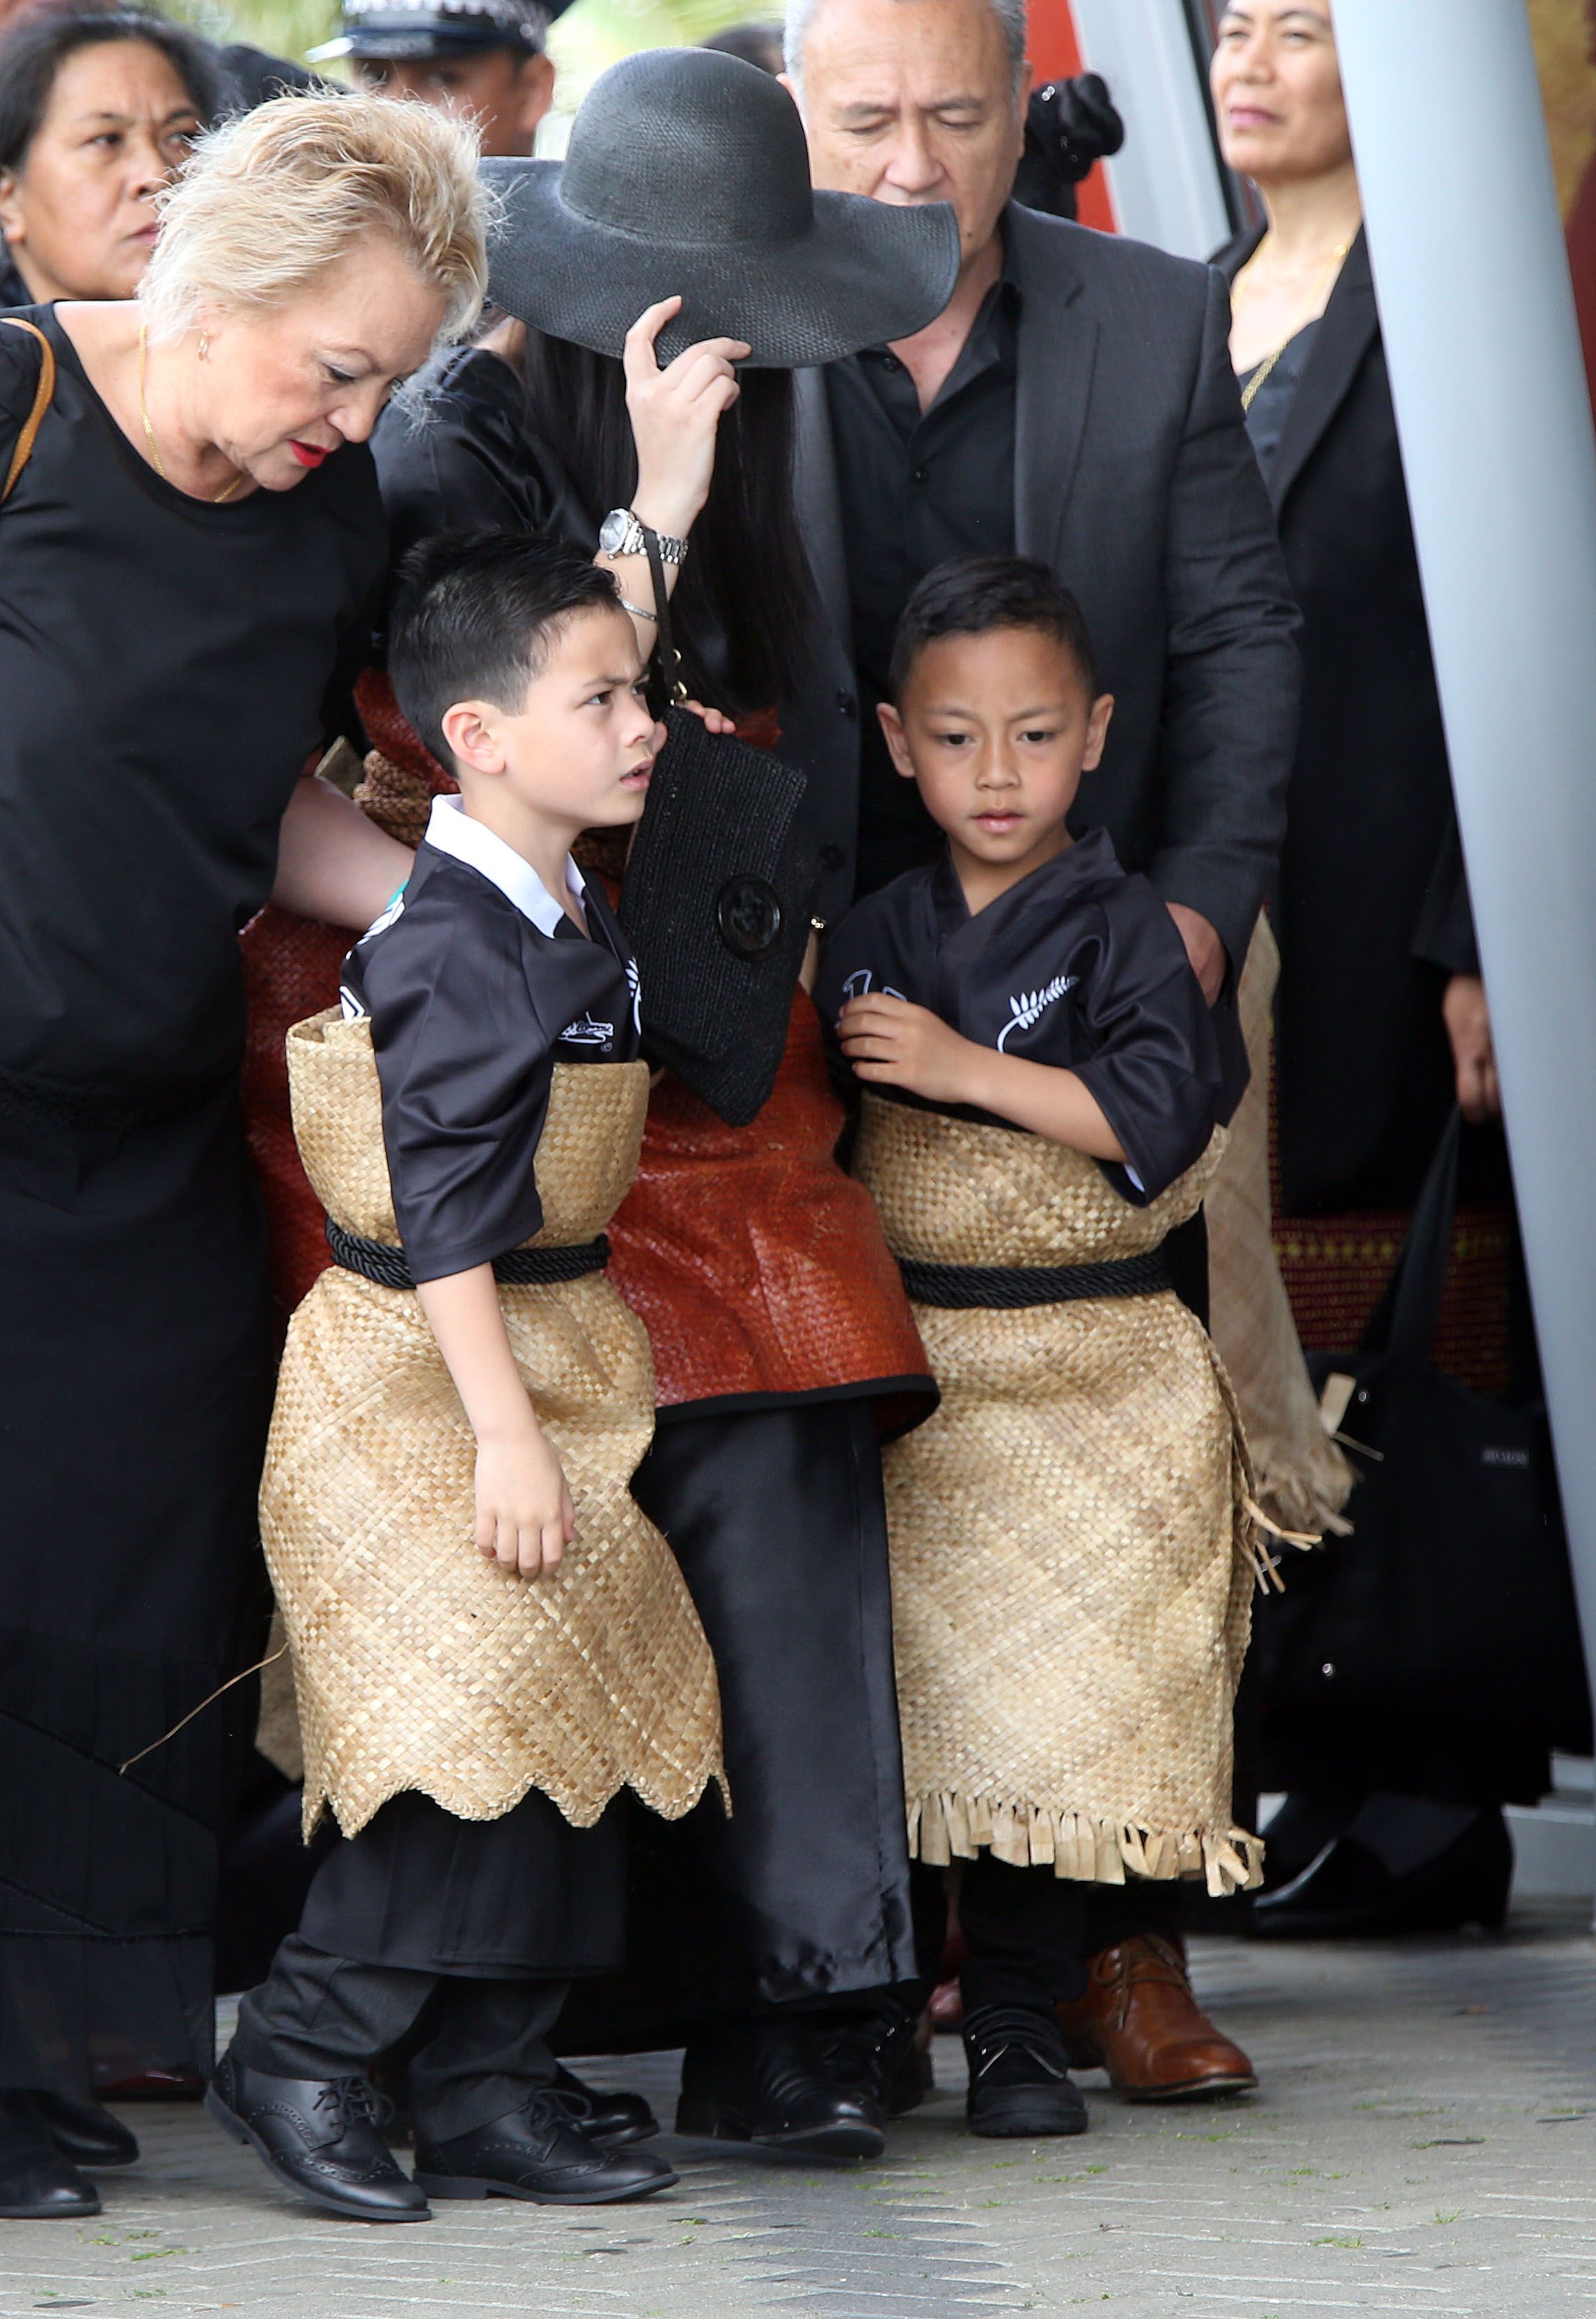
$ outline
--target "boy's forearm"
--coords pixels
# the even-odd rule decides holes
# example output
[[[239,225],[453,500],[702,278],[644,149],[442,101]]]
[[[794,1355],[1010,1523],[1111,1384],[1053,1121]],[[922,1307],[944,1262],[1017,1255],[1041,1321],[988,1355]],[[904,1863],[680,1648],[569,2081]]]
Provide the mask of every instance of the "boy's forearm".
[[[463,1272],[431,1280],[418,1286],[419,1298],[478,1442],[506,1438],[537,1427],[531,1402],[516,1365],[500,1311],[491,1266],[484,1263]]]
[[[1077,1073],[971,1044],[965,1101],[1043,1137],[1098,1160],[1124,1162],[1127,1156],[1097,1101]]]

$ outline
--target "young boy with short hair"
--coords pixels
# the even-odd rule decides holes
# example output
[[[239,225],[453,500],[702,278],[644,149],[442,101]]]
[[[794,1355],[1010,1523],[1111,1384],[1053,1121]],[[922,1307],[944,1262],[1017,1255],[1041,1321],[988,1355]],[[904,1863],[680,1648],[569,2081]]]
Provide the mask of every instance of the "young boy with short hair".
[[[1202,1874],[1216,1893],[1257,1881],[1257,1842],[1231,1825],[1231,1712],[1248,1633],[1255,1557],[1245,1452],[1225,1383],[1201,1323],[1174,1294],[1160,1243],[1197,1209],[1242,1087],[1166,906],[1145,879],[1123,872],[1104,832],[1073,837],[1067,823],[1083,773],[1099,763],[1112,713],[1078,607],[1043,564],[999,555],[941,566],[914,593],[901,621],[882,724],[897,771],[914,781],[948,842],[936,865],[910,871],[857,906],[827,943],[816,998],[862,1093],[854,1169],[876,1196],[942,1394],[937,1413],[886,1453],[897,1668],[912,1851],[930,1866],[960,1859],[970,2128],[980,2134],[1069,2134],[1087,2125],[1054,2008],[1085,1989],[1083,1890],[1095,1882]]]
[[[307,1834],[329,1803],[344,1828],[265,1985],[248,1994],[207,2106],[286,2183],[329,2211],[369,2221],[425,2219],[428,2196],[588,2204],[646,2194],[677,2179],[659,2158],[614,2146],[654,2130],[645,2103],[623,2096],[605,2114],[554,2062],[546,2042],[573,1975],[618,1968],[623,1936],[619,1788],[678,1818],[720,1773],[718,1697],[708,1648],[674,1559],[627,1491],[653,1430],[653,1371],[645,1331],[605,1279],[603,1229],[631,1180],[647,1100],[634,960],[602,897],[570,859],[579,832],[636,821],[663,735],[645,703],[635,633],[609,576],[573,549],[506,534],[435,540],[411,555],[392,619],[389,664],[404,714],[459,781],[460,796],[437,798],[408,885],[347,958],[341,1005],[288,1036],[296,1135],[338,1259],[293,1315],[260,1500],[265,1547],[291,1640],[304,1750]],[[383,2143],[367,2072],[381,2053],[407,2043],[418,2160],[412,2183]]]

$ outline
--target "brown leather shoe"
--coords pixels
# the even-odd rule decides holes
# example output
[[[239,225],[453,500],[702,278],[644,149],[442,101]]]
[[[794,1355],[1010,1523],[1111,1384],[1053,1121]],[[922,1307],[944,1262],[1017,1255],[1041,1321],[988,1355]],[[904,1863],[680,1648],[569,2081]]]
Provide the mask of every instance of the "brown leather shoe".
[[[1181,1949],[1158,1936],[1137,1936],[1099,1953],[1088,1961],[1088,1989],[1084,1998],[1057,2007],[1072,2068],[1105,2067],[1113,2086],[1132,2101],[1190,2100],[1256,2089],[1257,2077],[1246,2055],[1209,2020],[1195,2000]]]

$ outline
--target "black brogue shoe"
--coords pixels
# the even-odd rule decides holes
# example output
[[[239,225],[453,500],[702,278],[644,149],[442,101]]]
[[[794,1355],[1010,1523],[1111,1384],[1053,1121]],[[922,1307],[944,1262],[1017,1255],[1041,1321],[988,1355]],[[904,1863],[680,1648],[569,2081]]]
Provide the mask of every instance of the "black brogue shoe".
[[[766,2147],[818,2158],[875,2158],[885,2150],[884,2116],[878,2100],[865,2089],[836,2084],[828,2073],[820,2040],[806,2024],[779,2019],[744,2024],[738,2031],[686,2053],[676,2124],[682,2135],[753,2142]]]
[[[205,2107],[232,2139],[253,2147],[281,2183],[324,2210],[349,2219],[375,2223],[406,2222],[428,2219],[427,2197],[395,2163],[380,2133],[381,2106],[367,2080],[356,2075],[326,2081],[274,2077],[239,2063],[230,2053],[223,2059],[205,2096]]]
[[[516,2198],[543,2204],[587,2206],[642,2197],[674,2185],[680,2178],[663,2160],[650,2152],[602,2147],[573,2122],[562,2090],[554,2086],[537,2089],[519,2107],[467,2133],[436,2138],[423,2122],[417,2123],[416,2180],[433,2199]]]

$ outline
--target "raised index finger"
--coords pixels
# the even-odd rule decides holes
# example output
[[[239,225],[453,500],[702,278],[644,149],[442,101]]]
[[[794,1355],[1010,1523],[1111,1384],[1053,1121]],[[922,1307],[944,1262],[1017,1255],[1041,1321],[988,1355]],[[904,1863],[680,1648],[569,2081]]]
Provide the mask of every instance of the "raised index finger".
[[[658,335],[668,321],[681,310],[681,299],[679,294],[655,302],[645,310],[627,331],[623,344],[623,365],[628,380],[645,378],[657,373],[659,367],[654,349]]]

